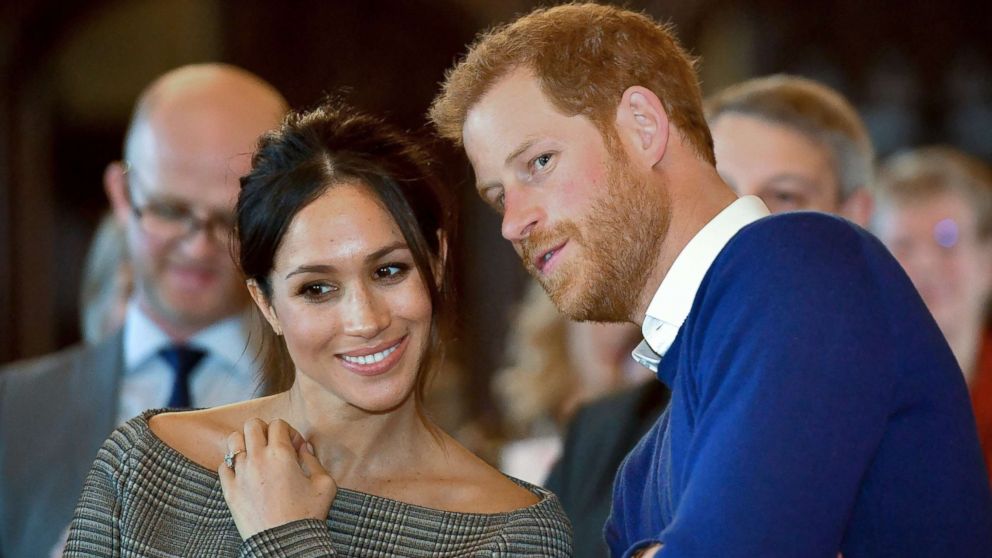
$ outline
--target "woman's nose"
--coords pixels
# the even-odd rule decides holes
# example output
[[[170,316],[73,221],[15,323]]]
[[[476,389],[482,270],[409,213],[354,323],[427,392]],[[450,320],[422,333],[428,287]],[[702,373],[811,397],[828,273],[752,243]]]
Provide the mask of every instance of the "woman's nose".
[[[346,313],[343,320],[345,334],[366,338],[373,338],[389,325],[389,314],[386,305],[381,302],[375,292],[366,285],[362,285],[353,288],[349,291],[347,302],[341,309]]]

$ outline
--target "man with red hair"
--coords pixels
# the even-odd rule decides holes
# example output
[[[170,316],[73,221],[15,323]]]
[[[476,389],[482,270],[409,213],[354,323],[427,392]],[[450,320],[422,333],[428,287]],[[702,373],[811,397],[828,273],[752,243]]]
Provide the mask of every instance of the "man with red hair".
[[[954,358],[904,272],[875,238],[838,217],[801,211],[772,217],[758,197],[739,197],[718,175],[693,65],[669,30],[643,15],[607,5],[572,4],[534,12],[482,36],[448,76],[430,114],[442,135],[462,145],[474,169],[478,193],[502,215],[502,232],[563,313],[575,320],[630,321],[641,326],[645,339],[634,355],[671,388],[671,405],[625,460],[617,477],[606,539],[614,556],[985,556],[992,540],[992,501],[963,380]]]

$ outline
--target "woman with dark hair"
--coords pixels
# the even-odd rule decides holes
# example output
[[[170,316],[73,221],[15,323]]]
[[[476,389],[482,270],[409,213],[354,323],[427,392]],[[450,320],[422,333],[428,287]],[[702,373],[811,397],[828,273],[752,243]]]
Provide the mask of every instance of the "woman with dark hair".
[[[249,174],[243,178],[237,209],[238,259],[256,303],[277,337],[273,346],[291,358],[291,366],[277,366],[271,358],[264,381],[274,395],[222,407],[185,412],[150,411],[119,428],[105,443],[89,476],[71,530],[67,555],[416,556],[570,556],[571,530],[557,500],[550,492],[500,474],[432,424],[422,408],[424,385],[441,359],[451,283],[446,251],[451,209],[421,147],[377,119],[329,103],[309,113],[290,115],[280,129],[263,137]]]

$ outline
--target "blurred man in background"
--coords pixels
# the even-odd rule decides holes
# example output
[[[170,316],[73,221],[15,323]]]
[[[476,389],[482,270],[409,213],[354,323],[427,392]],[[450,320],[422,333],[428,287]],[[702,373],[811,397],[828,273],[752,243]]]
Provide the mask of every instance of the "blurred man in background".
[[[61,544],[60,536],[70,521],[85,476],[101,443],[117,424],[151,407],[207,407],[250,398],[255,394],[254,352],[249,346],[245,316],[247,292],[231,257],[230,235],[240,176],[247,171],[257,137],[278,125],[288,106],[280,94],[258,77],[235,67],[211,64],[182,67],[160,77],[143,92],[137,104],[125,140],[123,161],[110,164],[105,174],[105,186],[115,217],[125,232],[134,290],[127,307],[122,330],[96,345],[78,346],[29,362],[15,364],[0,372],[0,555],[5,558],[45,556]]]
[[[777,75],[745,81],[709,97],[704,106],[713,137],[718,171],[725,181],[741,195],[759,196],[773,213],[801,210],[821,211],[840,215],[863,227],[868,225],[872,207],[870,189],[874,164],[874,152],[865,125],[851,104],[838,92],[817,82],[796,76]]]
[[[748,80],[709,97],[704,103],[713,138],[717,170],[723,179],[741,195],[758,195],[773,213],[794,210],[813,210],[845,216],[863,227],[867,225],[871,202],[868,187],[872,183],[873,151],[866,129],[854,108],[839,93],[817,82],[794,76],[779,75]],[[662,382],[652,381],[595,401],[580,408],[569,427],[562,458],[555,465],[547,484],[560,498],[574,525],[576,558],[593,558],[607,554],[601,531],[609,514],[614,476],[624,457],[657,419],[669,398],[668,390]]]
[[[925,147],[893,155],[882,164],[876,187],[877,208],[872,224],[875,232],[904,267],[945,336],[961,368],[968,386],[987,466],[992,478],[992,330],[989,326],[988,306],[992,285],[992,170],[981,161],[949,147]]]

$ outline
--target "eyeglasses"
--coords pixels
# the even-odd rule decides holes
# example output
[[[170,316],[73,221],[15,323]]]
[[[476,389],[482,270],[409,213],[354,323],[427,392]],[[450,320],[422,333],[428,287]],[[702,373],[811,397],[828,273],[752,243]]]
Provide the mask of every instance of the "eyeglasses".
[[[125,164],[125,175],[127,179],[127,186],[125,191],[134,214],[144,232],[149,235],[164,241],[172,241],[189,237],[203,229],[213,241],[223,245],[231,241],[235,221],[233,214],[227,213],[213,213],[204,218],[198,217],[186,203],[154,199],[148,196],[145,204],[140,206],[134,202],[134,188],[135,178],[130,166]]]

